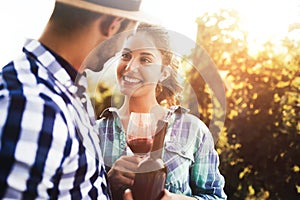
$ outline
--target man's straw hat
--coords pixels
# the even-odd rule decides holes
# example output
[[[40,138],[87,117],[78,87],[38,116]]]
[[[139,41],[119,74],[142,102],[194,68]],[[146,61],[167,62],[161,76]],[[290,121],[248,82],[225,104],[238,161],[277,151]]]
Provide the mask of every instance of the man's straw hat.
[[[132,20],[137,21],[148,23],[152,23],[156,20],[154,18],[141,11],[140,10],[141,0],[57,0],[55,1],[59,2],[84,9],[92,11],[109,15],[117,16],[125,18]]]

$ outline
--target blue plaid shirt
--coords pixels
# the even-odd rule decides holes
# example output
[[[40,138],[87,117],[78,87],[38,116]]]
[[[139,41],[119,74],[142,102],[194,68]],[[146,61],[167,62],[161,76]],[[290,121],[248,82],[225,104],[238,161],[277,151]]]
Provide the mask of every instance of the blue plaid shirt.
[[[171,107],[169,114],[170,115],[163,151],[163,159],[167,167],[167,178],[165,188],[174,193],[195,197],[199,199],[227,199],[226,195],[223,190],[225,182],[223,177],[218,170],[219,158],[217,153],[214,148],[214,142],[211,134],[205,124],[195,116],[188,114],[186,110],[180,107]],[[97,122],[99,128],[100,138],[100,142],[105,165],[110,168],[117,159],[123,155],[128,155],[125,133],[118,112],[116,108],[108,108],[101,114],[101,118]]]
[[[93,114],[90,102],[86,97],[84,88],[86,84],[85,76],[79,76],[78,85],[74,83],[66,69],[71,69],[57,61],[58,56],[52,53],[36,40],[29,40],[23,49],[23,54],[17,59],[5,66],[0,73],[0,163],[0,198],[27,199],[41,198],[46,199],[55,199],[59,198],[70,199],[109,199],[109,193],[99,142],[95,121],[91,121]],[[67,65],[66,61],[62,62]]]

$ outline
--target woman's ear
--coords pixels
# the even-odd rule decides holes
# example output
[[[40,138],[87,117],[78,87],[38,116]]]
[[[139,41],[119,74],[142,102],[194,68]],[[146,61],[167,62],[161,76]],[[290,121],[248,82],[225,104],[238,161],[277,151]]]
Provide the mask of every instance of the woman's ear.
[[[171,74],[171,70],[172,70],[170,66],[168,65],[169,66],[164,66],[162,70],[162,74],[160,80],[158,81],[162,82],[168,78]]]

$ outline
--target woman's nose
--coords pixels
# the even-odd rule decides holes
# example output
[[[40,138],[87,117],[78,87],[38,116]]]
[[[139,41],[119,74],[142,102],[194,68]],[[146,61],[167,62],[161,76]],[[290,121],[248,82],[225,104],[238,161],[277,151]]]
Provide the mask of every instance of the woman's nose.
[[[127,72],[128,71],[136,71],[138,69],[140,62],[139,64],[138,59],[134,58],[132,58],[127,64],[125,68]]]

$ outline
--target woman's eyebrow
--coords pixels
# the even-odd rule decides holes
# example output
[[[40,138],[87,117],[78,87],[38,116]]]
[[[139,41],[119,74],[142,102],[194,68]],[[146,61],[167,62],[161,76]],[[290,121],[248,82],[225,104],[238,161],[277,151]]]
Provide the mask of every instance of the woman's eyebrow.
[[[151,56],[155,58],[157,57],[155,54],[147,52],[143,52],[143,50],[140,54],[140,55],[147,56]],[[126,52],[131,53],[135,50],[132,50],[128,48],[123,48],[122,52]]]
[[[129,48],[125,48],[121,51],[125,51],[131,53],[133,52],[129,49]]]
[[[155,58],[157,57],[154,55],[154,54],[146,52],[141,52],[140,55],[147,56],[151,56]]]

